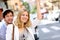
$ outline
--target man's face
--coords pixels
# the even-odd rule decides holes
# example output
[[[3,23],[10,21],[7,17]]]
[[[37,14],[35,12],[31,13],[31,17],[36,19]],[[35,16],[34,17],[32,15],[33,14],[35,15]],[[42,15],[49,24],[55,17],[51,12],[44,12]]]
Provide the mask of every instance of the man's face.
[[[10,11],[5,17],[4,20],[5,20],[7,24],[11,24],[13,20],[13,15]]]

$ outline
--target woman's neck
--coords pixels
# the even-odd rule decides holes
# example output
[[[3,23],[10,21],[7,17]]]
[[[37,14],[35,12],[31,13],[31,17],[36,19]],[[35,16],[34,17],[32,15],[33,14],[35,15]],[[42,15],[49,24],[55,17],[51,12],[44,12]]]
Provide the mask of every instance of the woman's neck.
[[[24,27],[24,23],[22,23],[21,26],[21,28],[19,28],[19,32],[22,33],[24,32],[25,28]]]
[[[24,28],[24,23],[20,24],[23,26],[20,28]]]

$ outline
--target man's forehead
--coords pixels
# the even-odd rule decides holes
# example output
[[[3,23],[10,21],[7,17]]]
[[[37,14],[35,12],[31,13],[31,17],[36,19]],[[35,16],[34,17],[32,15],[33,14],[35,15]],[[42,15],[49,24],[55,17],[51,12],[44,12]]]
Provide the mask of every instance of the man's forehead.
[[[10,12],[5,15],[14,15]]]

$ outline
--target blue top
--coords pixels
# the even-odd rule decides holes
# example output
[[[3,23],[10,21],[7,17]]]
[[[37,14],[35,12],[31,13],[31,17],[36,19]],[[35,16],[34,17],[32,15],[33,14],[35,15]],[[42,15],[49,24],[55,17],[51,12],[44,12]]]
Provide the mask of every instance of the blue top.
[[[6,40],[6,30],[7,26],[5,21],[4,20],[1,22],[0,29],[0,40]]]

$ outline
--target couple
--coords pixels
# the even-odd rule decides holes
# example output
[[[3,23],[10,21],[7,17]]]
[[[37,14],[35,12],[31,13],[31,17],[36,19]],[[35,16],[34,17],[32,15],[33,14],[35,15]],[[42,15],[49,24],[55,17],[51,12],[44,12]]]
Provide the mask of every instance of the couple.
[[[37,12],[37,14],[38,18],[37,16],[36,20],[34,20],[31,24],[29,12],[26,10],[21,10],[18,14],[16,19],[14,20],[16,21],[13,21],[14,15],[13,11],[9,10],[5,10],[3,14],[3,19],[1,23],[0,24],[0,40],[35,40],[34,35],[35,31],[34,27],[35,29],[35,27],[40,21],[42,17],[40,14],[39,16]],[[41,17],[40,18],[40,16],[41,16]]]

